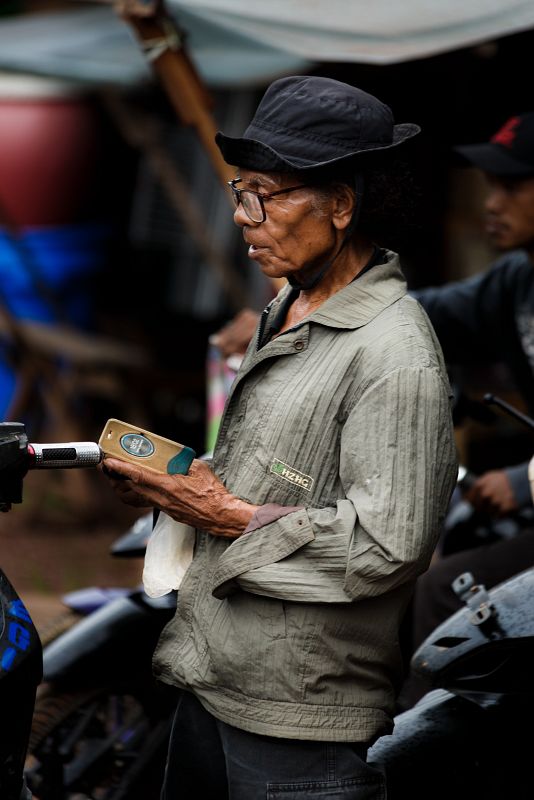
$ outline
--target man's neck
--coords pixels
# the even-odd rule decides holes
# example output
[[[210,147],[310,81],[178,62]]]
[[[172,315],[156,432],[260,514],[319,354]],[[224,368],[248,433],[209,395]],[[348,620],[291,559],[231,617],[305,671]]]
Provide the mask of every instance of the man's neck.
[[[312,313],[331,297],[350,283],[366,266],[373,255],[374,249],[372,242],[366,241],[356,248],[349,246],[340,255],[340,259],[325,276],[318,286],[308,290],[302,290],[289,309],[284,323],[280,332],[287,330]]]

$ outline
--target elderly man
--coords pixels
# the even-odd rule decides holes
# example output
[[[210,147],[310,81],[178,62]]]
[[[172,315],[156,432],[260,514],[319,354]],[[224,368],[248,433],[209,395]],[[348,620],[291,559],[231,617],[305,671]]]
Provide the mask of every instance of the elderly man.
[[[534,407],[534,111],[509,118],[488,142],[456,148],[465,160],[485,173],[488,189],[485,204],[488,236],[493,245],[504,254],[485,272],[460,282],[413,292],[428,314],[443,348],[446,361],[457,365],[503,363],[507,365],[532,415]],[[418,581],[414,611],[414,646],[420,644],[438,624],[461,606],[451,587],[454,578],[468,570],[489,587],[534,564],[534,533],[524,531],[521,536],[485,547],[459,553],[442,560]],[[467,499],[479,510],[498,516],[503,516],[532,505],[527,462],[489,471],[480,476],[466,494]],[[254,312],[244,310],[217,338],[224,352],[240,351],[249,337]]]
[[[408,296],[397,254],[374,245],[370,235],[392,197],[383,189],[396,175],[391,156],[419,131],[414,124],[395,124],[389,108],[363,91],[327,78],[296,76],[272,83],[242,137],[217,136],[224,158],[239,169],[231,187],[235,203],[234,221],[242,230],[250,257],[266,276],[287,278],[288,284],[264,312],[230,393],[211,466],[195,461],[188,476],[163,476],[111,459],[107,465],[128,480],[113,482],[126,501],[151,505],[196,528],[195,555],[180,588],[177,615],[163,633],[155,655],[155,673],[163,681],[181,688],[167,765],[163,798],[299,799],[336,797],[351,800],[385,798],[384,776],[365,761],[368,747],[377,737],[390,731],[400,668],[398,629],[416,578],[428,565],[457,472],[447,379],[438,343],[420,305]]]

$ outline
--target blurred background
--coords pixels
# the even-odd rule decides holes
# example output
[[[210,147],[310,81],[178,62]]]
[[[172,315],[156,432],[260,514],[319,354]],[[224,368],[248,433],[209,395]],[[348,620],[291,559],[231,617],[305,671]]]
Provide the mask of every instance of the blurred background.
[[[484,270],[493,258],[483,232],[483,178],[474,170],[457,168],[451,154],[453,145],[486,140],[511,115],[532,109],[528,67],[534,47],[534,6],[518,1],[387,2],[287,0],[263,4],[242,0],[166,0],[168,23],[154,31],[145,18],[152,1],[106,2],[3,0],[0,4],[0,412],[3,419],[25,422],[30,441],[97,440],[108,417],[118,417],[193,447],[200,454],[209,446],[207,396],[219,394],[224,376],[215,362],[207,381],[208,337],[245,306],[261,310],[275,290],[249,263],[232,217],[227,194],[206,140],[211,127],[236,135],[243,130],[267,84],[286,74],[317,74],[338,78],[374,94],[391,106],[397,122],[417,122],[423,130],[413,167],[420,198],[412,227],[396,241],[411,287],[439,284]],[[139,579],[141,565],[112,561],[107,554],[109,545],[139,514],[119,505],[98,472],[56,472],[31,474],[26,481],[24,504],[0,520],[2,565],[39,623],[57,609],[59,593],[90,583],[127,585]],[[510,422],[502,422],[502,447],[489,446],[486,430],[468,422],[459,433],[459,445],[470,466],[509,460],[508,448],[532,447]],[[521,405],[506,373],[498,371],[463,376],[472,395],[492,390]]]

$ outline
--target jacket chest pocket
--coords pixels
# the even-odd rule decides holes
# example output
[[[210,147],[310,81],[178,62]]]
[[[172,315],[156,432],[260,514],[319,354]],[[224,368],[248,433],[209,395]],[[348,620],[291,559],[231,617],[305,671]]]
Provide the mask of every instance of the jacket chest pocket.
[[[327,379],[303,368],[291,358],[291,364],[277,364],[255,376],[235,400],[236,405],[231,410],[231,420],[225,441],[221,442],[225,474],[236,478],[234,486],[237,493],[256,503],[271,502],[287,505],[321,505],[337,496],[340,428],[338,417],[337,391]]]

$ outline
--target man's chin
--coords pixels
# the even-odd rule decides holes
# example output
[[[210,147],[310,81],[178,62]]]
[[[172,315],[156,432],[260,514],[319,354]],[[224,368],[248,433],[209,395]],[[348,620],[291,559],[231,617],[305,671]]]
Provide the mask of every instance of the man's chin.
[[[501,232],[488,232],[488,238],[491,245],[496,251],[506,251],[515,249],[521,246],[518,242],[515,241],[513,237],[508,236]]]
[[[517,237],[505,236],[490,236],[489,239],[491,246],[498,252],[508,252],[514,250],[525,250],[529,252],[534,252],[534,239],[531,240]]]

